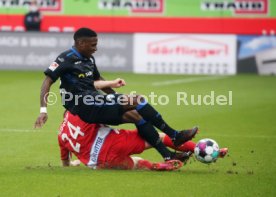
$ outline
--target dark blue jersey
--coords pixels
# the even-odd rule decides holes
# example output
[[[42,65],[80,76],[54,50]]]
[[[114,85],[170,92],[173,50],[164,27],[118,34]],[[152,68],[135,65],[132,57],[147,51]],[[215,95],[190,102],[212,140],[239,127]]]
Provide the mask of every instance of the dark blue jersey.
[[[94,81],[100,79],[100,74],[96,66],[95,60],[93,56],[89,58],[83,57],[73,46],[72,48],[60,54],[52,64],[46,69],[44,73],[48,76],[55,82],[59,77],[61,82],[60,86],[60,90],[61,94],[71,93],[71,95],[82,95],[82,96],[95,93],[97,91],[94,86]],[[71,111],[70,109],[74,104],[74,98],[69,102],[63,103],[65,108]],[[69,96],[69,94],[66,95]]]

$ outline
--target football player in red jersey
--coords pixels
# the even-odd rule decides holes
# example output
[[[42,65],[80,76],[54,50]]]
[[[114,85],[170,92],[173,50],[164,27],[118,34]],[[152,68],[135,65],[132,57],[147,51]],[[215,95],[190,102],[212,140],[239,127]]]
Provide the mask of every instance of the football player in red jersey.
[[[172,160],[164,162],[158,162],[156,163],[145,160],[139,157],[132,157],[133,154],[138,154],[151,147],[147,142],[140,137],[137,130],[115,129],[102,124],[93,124],[84,122],[76,115],[70,114],[72,113],[66,111],[63,122],[60,127],[60,131],[58,136],[58,140],[60,148],[61,158],[63,166],[70,166],[70,164],[74,166],[79,165],[80,162],[93,169],[109,168],[116,169],[138,169],[161,170],[167,170],[165,171],[175,170],[181,168],[183,164],[190,156],[193,152],[196,144],[190,140],[180,146],[175,147],[171,139],[167,135],[160,133],[160,138],[166,146],[170,147],[180,152],[176,153],[179,160]],[[71,157],[71,152],[79,159],[74,161],[70,161]],[[225,156],[226,152],[225,151],[220,153],[221,156]]]

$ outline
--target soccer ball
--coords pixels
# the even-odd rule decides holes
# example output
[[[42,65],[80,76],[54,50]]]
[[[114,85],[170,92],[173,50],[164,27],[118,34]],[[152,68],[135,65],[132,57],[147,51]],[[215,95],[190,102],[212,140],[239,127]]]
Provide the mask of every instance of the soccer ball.
[[[219,147],[216,141],[215,141],[211,139],[206,138],[201,140],[197,143],[195,148],[194,150],[195,158],[199,161],[206,164],[214,162],[218,158],[219,154]]]

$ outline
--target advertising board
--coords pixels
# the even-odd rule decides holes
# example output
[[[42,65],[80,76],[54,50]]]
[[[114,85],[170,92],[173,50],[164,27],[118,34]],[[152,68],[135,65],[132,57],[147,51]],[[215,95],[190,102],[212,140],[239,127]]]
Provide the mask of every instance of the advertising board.
[[[230,75],[236,73],[236,35],[212,35],[190,34],[135,34],[134,41],[134,71],[137,73],[155,73],[192,74],[221,74]]]

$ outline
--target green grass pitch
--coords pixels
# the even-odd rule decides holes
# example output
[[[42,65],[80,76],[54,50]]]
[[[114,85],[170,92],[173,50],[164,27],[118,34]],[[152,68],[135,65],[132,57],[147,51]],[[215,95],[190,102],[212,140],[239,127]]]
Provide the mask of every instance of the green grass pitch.
[[[171,125],[177,129],[189,128],[195,125],[200,125],[200,132],[194,141],[207,137],[217,141],[221,147],[229,147],[229,157],[222,159],[211,165],[202,164],[191,159],[189,163],[179,171],[169,172],[129,171],[111,170],[93,171],[83,166],[66,168],[60,167],[59,151],[57,141],[57,131],[62,118],[63,109],[60,104],[60,97],[57,104],[48,107],[49,120],[41,130],[33,130],[33,124],[39,113],[39,96],[41,84],[44,77],[42,72],[28,72],[0,71],[0,78],[0,178],[0,196],[120,196],[235,196],[276,196],[276,158],[274,154],[276,149],[276,77],[269,76],[263,77],[252,75],[240,75],[211,80],[193,80],[192,78],[202,78],[207,76],[159,75],[138,75],[126,73],[103,73],[104,78],[111,79],[122,76],[126,81],[128,85],[117,91],[127,93],[134,90],[138,93],[147,95],[153,92],[159,95],[169,95],[170,103],[166,106],[159,105],[155,106],[167,121]],[[218,94],[228,95],[228,91],[233,91],[233,101],[232,106],[208,106],[176,105],[176,91],[199,95],[209,94],[211,90]],[[144,158],[155,161],[160,161],[161,157],[152,149],[142,154]],[[151,84],[165,81],[173,81],[177,79],[179,83],[162,86],[154,86]],[[58,82],[52,88],[58,94]],[[127,128],[135,128],[131,125],[123,125]]]

